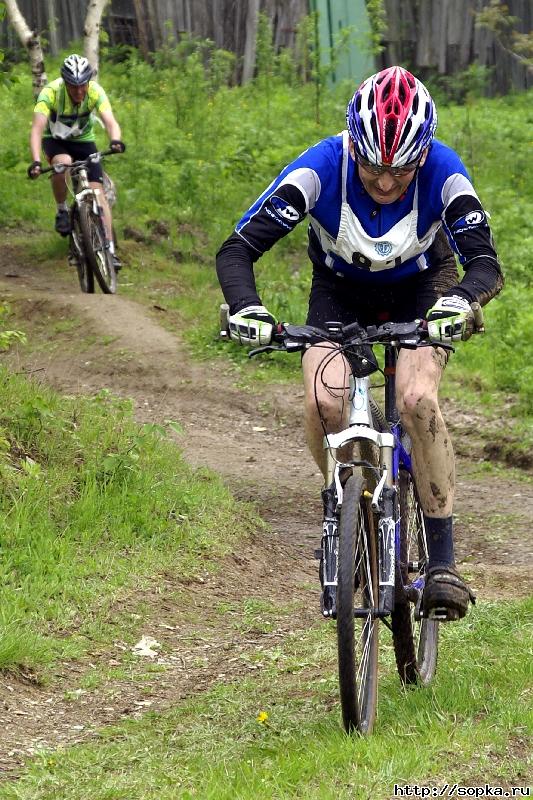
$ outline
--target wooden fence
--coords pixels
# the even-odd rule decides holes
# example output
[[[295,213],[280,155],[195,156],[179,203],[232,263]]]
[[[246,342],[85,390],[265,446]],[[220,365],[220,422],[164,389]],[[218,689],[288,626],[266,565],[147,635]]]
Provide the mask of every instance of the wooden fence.
[[[512,87],[522,90],[533,86],[533,69],[511,52],[488,29],[476,27],[474,14],[489,4],[489,0],[385,0],[388,27],[385,38],[385,50],[378,58],[377,68],[395,63],[408,64],[423,77],[432,70],[447,76],[465,69],[473,62],[493,68],[491,91],[505,93]],[[112,44],[123,42],[149,50],[157,48],[164,39],[168,29],[175,37],[185,32],[212,39],[216,45],[235,52],[241,63],[250,57],[250,39],[254,37],[250,19],[259,10],[265,11],[272,21],[275,48],[294,46],[296,25],[309,8],[309,0],[112,0],[107,10],[104,24]],[[31,27],[45,34],[52,52],[82,38],[87,0],[18,0],[20,9]],[[533,28],[533,0],[506,0],[510,13],[519,19],[517,30],[528,34]],[[16,37],[4,21],[0,26],[0,47],[17,48]],[[54,18],[58,21],[55,27],[48,22]]]
[[[108,31],[112,45],[122,42],[130,44],[141,45],[140,37],[144,34],[149,50],[160,46],[168,30],[174,35],[187,32],[203,38],[211,38],[218,47],[230,50],[242,57],[244,53],[248,15],[254,9],[264,11],[272,21],[275,48],[294,46],[297,23],[308,11],[308,0],[112,0],[105,13],[104,28]],[[82,38],[87,0],[18,0],[18,4],[30,27],[44,34],[49,43],[52,52]],[[0,44],[9,48],[19,47],[16,37],[5,21],[0,27]],[[50,36],[50,20],[55,18],[58,23]]]
[[[533,87],[533,68],[504,47],[491,31],[475,25],[475,14],[488,4],[488,0],[385,0],[388,27],[385,37],[385,51],[379,58],[380,66],[407,63],[422,76],[429,71],[436,71],[444,75],[450,75],[466,69],[472,63],[495,68],[492,72],[491,90],[500,93],[505,93],[512,87],[522,90]],[[517,31],[528,34],[533,28],[533,0],[505,0],[510,14],[518,18]]]

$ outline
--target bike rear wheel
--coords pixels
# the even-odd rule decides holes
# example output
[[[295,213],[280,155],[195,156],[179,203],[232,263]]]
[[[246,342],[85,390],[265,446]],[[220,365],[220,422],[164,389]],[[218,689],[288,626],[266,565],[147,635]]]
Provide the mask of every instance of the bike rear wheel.
[[[434,676],[437,662],[439,626],[438,621],[423,619],[419,620],[415,619],[415,607],[417,598],[422,590],[428,555],[424,520],[414,480],[407,470],[401,469],[399,479],[400,549],[397,573],[398,588],[395,607],[391,617],[391,623],[396,663],[400,678],[404,684],[429,684]]]
[[[101,289],[105,293],[112,294],[116,292],[116,274],[113,264],[112,255],[107,245],[102,219],[94,211],[91,205],[82,202],[79,209],[81,227],[85,249],[86,257]]]
[[[71,217],[70,251],[73,258],[74,259],[81,291],[85,293],[94,293],[94,274],[86,258],[83,233],[81,226],[80,217],[77,206],[73,206]]]
[[[360,476],[353,475],[346,481],[339,525],[338,578],[337,595],[337,629],[340,697],[344,727],[350,733],[356,730],[366,735],[372,731],[376,713],[377,700],[378,638],[378,618],[373,614],[378,604],[378,578],[376,540],[372,522],[372,515],[368,513],[368,502],[364,495],[365,483]]]

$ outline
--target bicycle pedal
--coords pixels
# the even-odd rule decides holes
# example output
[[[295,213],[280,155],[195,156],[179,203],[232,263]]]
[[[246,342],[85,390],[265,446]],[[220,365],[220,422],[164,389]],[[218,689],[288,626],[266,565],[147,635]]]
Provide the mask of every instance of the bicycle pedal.
[[[429,612],[427,616],[428,619],[434,621],[446,622],[447,621],[455,621],[459,619],[459,615],[456,610],[444,607],[433,607]]]

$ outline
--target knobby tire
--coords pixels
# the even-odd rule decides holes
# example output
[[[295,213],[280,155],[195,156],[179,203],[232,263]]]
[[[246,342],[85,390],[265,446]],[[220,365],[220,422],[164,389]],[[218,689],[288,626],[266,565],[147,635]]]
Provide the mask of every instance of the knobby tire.
[[[91,205],[82,202],[79,209],[81,227],[86,256],[92,270],[103,293],[112,294],[116,293],[116,273],[112,261],[112,256],[106,245],[106,239],[102,221],[99,215],[95,214]]]
[[[437,662],[439,625],[437,621],[424,619],[415,621],[414,613],[415,605],[409,601],[402,586],[408,588],[410,583],[423,575],[427,564],[427,546],[424,522],[414,479],[406,469],[401,469],[399,479],[400,549],[399,559],[397,559],[397,586],[395,607],[391,617],[391,623],[396,663],[400,678],[404,684],[410,685],[417,684],[428,685],[434,677]]]
[[[345,484],[339,527],[337,607],[337,624],[339,683],[343,722],[345,728],[348,733],[355,731],[365,734],[371,733],[376,715],[377,699],[378,642],[378,618],[372,614],[378,603],[378,579],[376,541],[372,518],[368,510],[368,501],[364,496],[365,483],[361,476],[352,475]],[[354,608],[368,610],[363,617],[354,617]]]
[[[76,260],[76,267],[81,291],[85,293],[94,293],[94,273],[87,259],[86,254],[83,234],[78,207],[74,205],[71,215],[71,250],[72,254]]]

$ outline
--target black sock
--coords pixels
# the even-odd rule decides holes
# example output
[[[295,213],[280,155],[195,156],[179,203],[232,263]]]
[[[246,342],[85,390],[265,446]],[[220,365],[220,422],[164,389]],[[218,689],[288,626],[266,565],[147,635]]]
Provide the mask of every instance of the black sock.
[[[424,516],[429,559],[428,567],[447,566],[455,566],[453,539],[453,534],[452,517],[438,518]]]

